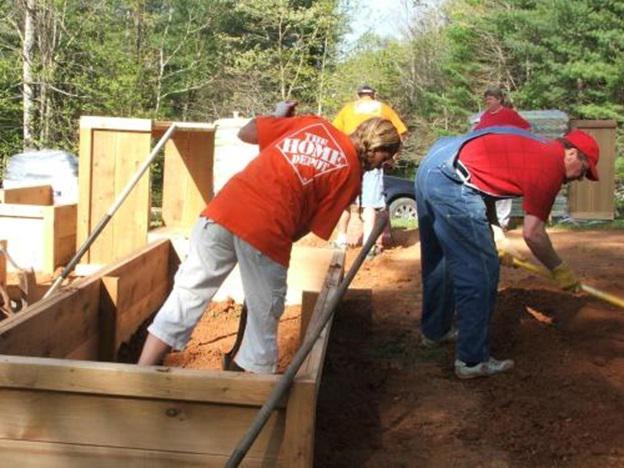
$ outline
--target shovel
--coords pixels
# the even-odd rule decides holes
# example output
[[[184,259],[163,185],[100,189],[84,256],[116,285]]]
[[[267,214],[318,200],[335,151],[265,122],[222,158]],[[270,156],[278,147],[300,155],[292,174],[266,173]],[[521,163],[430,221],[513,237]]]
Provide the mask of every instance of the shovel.
[[[611,304],[624,309],[624,299],[582,283],[580,285],[581,290],[592,296]],[[531,272],[547,278],[551,278],[550,272],[541,267],[528,261],[521,260],[515,257],[513,259],[513,268],[522,268]]]

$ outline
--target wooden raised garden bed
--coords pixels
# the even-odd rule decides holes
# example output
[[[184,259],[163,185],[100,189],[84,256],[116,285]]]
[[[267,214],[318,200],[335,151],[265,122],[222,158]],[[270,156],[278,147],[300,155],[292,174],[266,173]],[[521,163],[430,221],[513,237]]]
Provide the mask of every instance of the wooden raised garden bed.
[[[0,453],[3,466],[38,467],[89,467],[222,466],[262,405],[280,376],[164,367],[144,367],[113,362],[119,349],[158,308],[169,292],[179,260],[168,240],[162,240],[142,248],[129,257],[73,284],[47,299],[0,323]],[[330,325],[326,329],[299,373],[287,397],[271,417],[245,459],[244,466],[313,466],[316,401]],[[307,324],[318,316],[341,279],[345,254],[319,249],[318,259],[324,258],[329,266],[317,292],[304,294],[301,323],[303,334]],[[291,265],[296,272],[306,271],[305,265]]]

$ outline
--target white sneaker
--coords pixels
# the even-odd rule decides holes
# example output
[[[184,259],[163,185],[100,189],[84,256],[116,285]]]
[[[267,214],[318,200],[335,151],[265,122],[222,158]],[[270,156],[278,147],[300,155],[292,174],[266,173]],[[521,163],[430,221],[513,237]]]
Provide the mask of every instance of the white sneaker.
[[[461,379],[468,379],[491,376],[493,375],[511,370],[514,366],[514,361],[510,359],[502,360],[497,360],[491,357],[489,360],[470,367],[466,365],[466,363],[460,360],[455,360],[455,364],[454,364],[456,376]]]
[[[453,325],[450,330],[438,340],[434,340],[427,338],[423,333],[421,336],[421,345],[426,348],[434,348],[443,344],[452,343],[457,341],[458,333],[458,329]]]

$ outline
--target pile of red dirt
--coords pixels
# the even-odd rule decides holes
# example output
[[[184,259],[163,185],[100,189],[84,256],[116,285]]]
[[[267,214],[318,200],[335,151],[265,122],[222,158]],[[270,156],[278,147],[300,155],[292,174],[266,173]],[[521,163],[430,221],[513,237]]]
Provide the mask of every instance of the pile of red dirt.
[[[165,358],[164,365],[187,368],[220,370],[222,366],[222,356],[232,348],[238,331],[242,305],[235,303],[232,299],[227,301],[211,303],[194,330],[187,346],[183,351],[171,353]],[[278,347],[279,353],[278,372],[283,372],[292,359],[299,346],[299,332],[301,313],[301,306],[287,306],[281,318],[278,329]]]

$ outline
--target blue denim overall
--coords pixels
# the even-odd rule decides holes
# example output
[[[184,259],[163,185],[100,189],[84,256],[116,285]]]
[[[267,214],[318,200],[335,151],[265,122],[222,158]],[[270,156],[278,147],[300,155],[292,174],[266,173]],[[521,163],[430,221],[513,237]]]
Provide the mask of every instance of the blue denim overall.
[[[469,183],[469,173],[457,169],[457,157],[462,147],[471,140],[487,134],[499,134],[523,136],[540,141],[545,141],[540,137],[529,132],[511,127],[491,127],[460,136],[442,138],[436,142],[425,157],[418,170],[415,183],[420,236],[423,292],[422,332],[427,338],[439,340],[451,327],[455,311],[459,334],[456,349],[456,358],[471,364],[486,361],[490,358],[488,330],[490,318],[495,306],[499,273],[499,263],[491,231],[486,214],[485,195]]]

